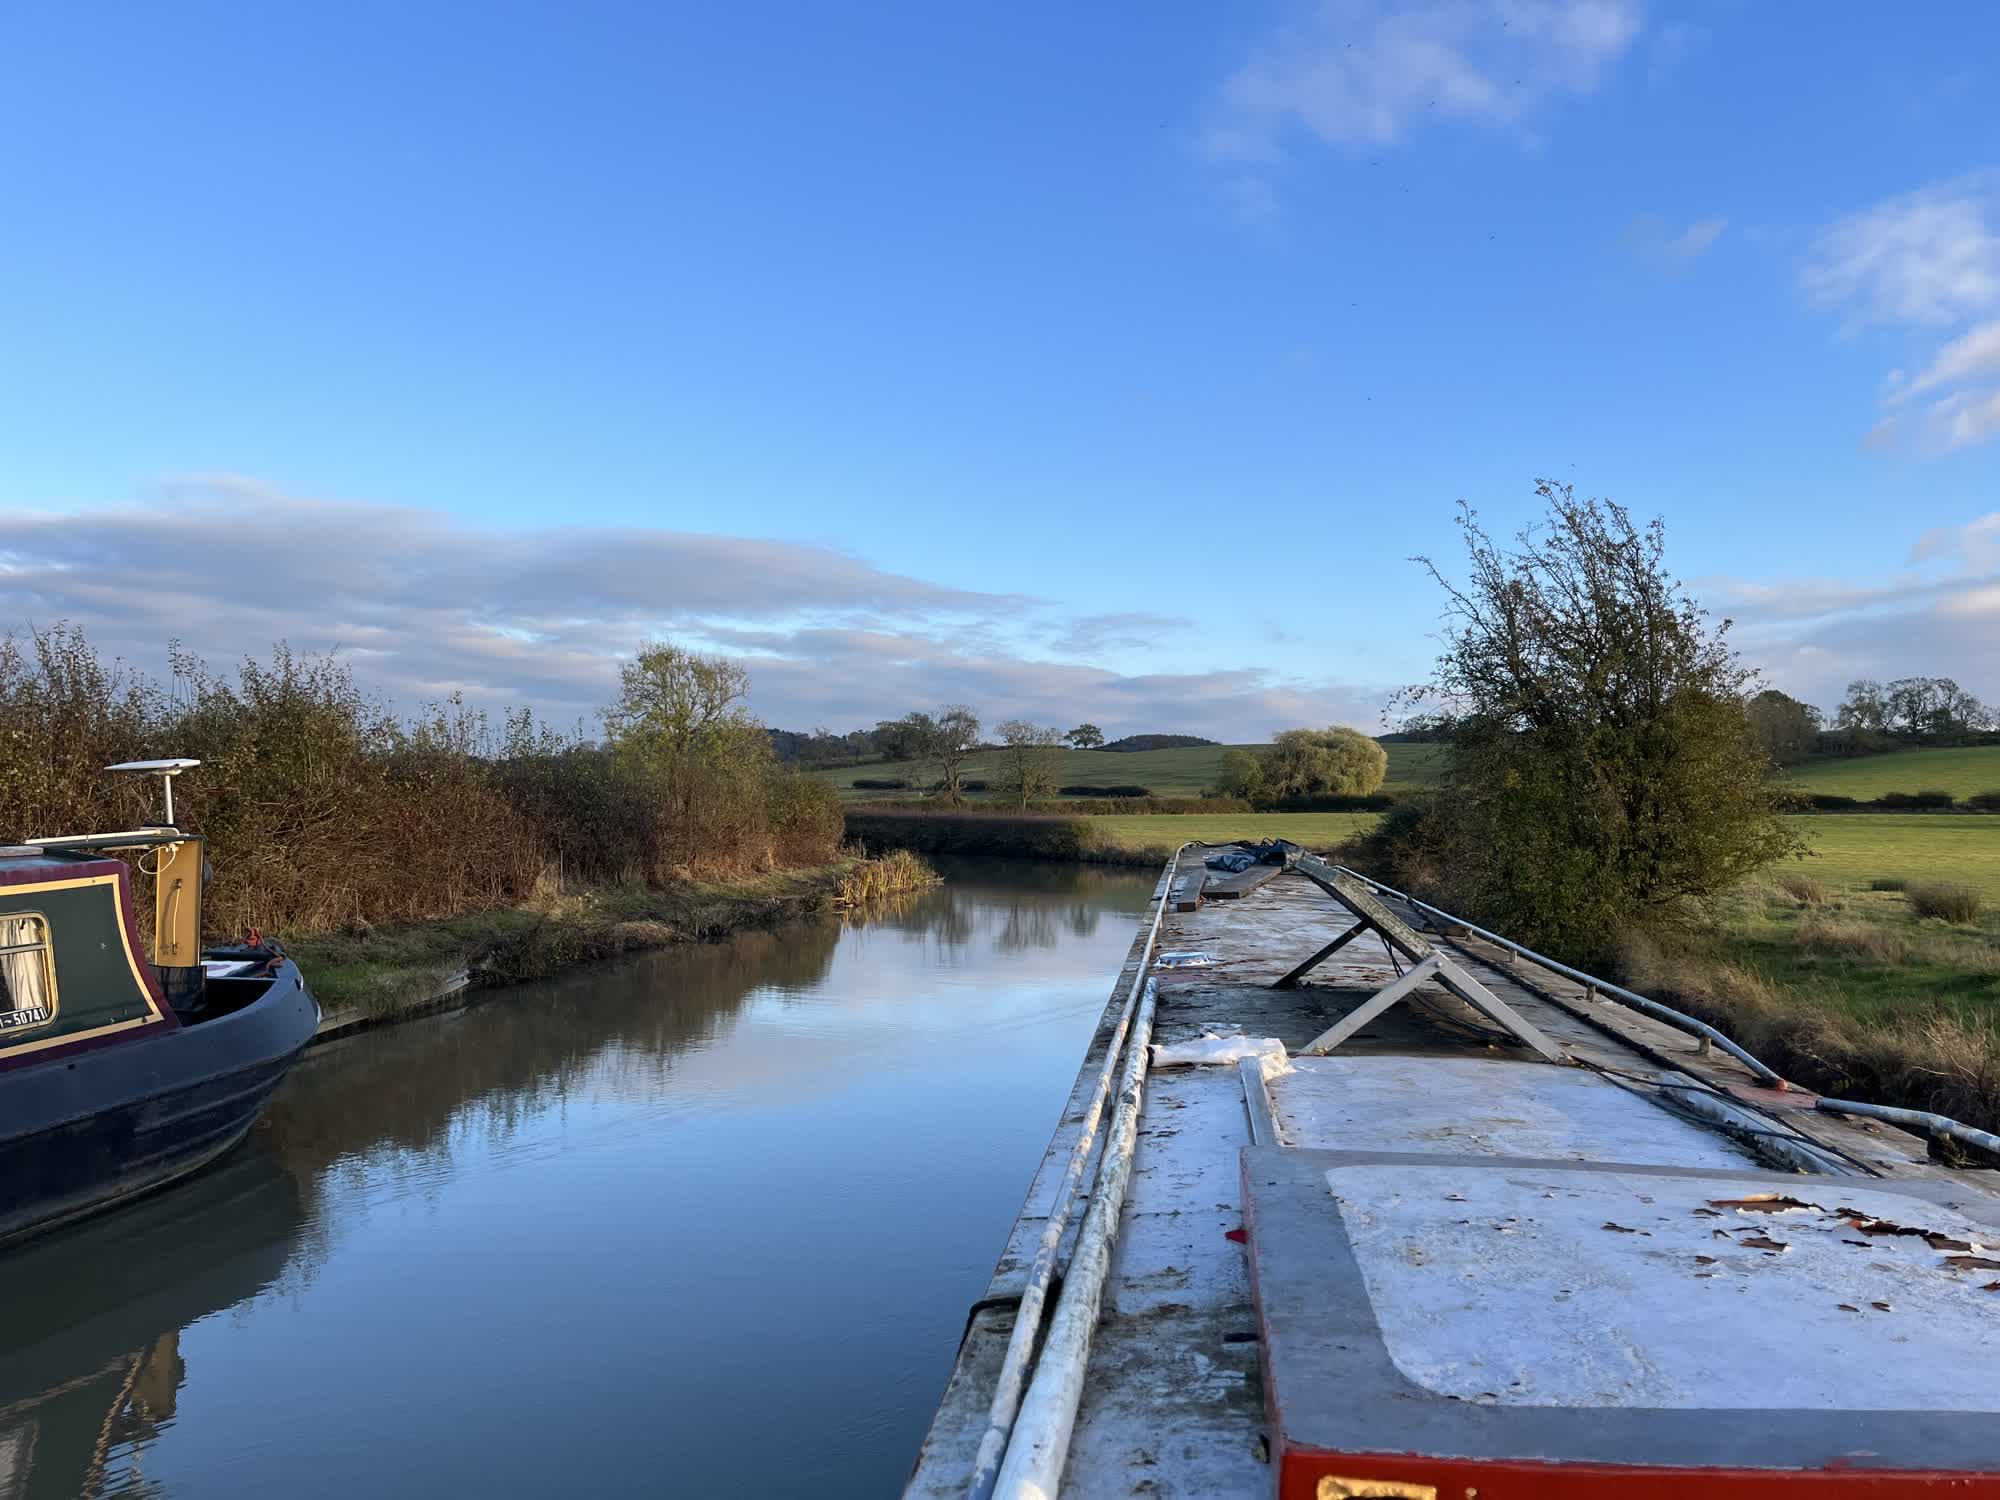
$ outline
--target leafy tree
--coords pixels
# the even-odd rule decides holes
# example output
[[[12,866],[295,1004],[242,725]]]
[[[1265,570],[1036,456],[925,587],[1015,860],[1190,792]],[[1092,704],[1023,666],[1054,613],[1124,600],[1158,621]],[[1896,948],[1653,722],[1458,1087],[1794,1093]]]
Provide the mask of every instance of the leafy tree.
[[[702,655],[667,642],[646,647],[622,667],[619,698],[602,713],[609,742],[617,756],[659,783],[666,802],[679,814],[675,835],[689,859],[703,841],[733,835],[741,811],[763,804],[759,784],[772,753],[767,735],[741,704],[750,684],[747,672],[735,662]]]
[[[1772,759],[1782,761],[1794,759],[1813,750],[1824,719],[1818,709],[1774,689],[1767,689],[1752,695],[1746,706],[1753,733],[1761,747]]]
[[[877,750],[887,761],[906,762],[918,760],[924,754],[921,729],[912,721],[918,716],[912,715],[900,720],[887,720],[878,722],[874,734]]]
[[[1884,695],[1889,727],[1912,736],[1937,739],[1951,738],[1984,728],[1989,721],[1987,711],[1977,698],[1960,688],[1952,678],[1905,678],[1890,683]]]
[[[1060,779],[1060,752],[1064,737],[1060,731],[1017,719],[1004,722],[997,728],[1003,747],[1000,753],[1001,772],[997,786],[1005,797],[1023,809],[1035,798],[1055,795]]]
[[[1419,720],[1451,745],[1442,781],[1420,818],[1402,821],[1392,855],[1405,874],[1513,937],[1583,959],[1607,956],[1632,924],[1675,924],[1695,919],[1752,871],[1804,848],[1782,821],[1745,705],[1755,679],[1726,644],[1727,620],[1715,628],[1666,567],[1664,526],[1657,520],[1641,530],[1616,503],[1577,499],[1569,486],[1543,481],[1536,491],[1549,508],[1545,522],[1502,551],[1462,505],[1459,523],[1469,558],[1470,578],[1454,582],[1429,558],[1418,559],[1446,595],[1444,649],[1427,684],[1406,691],[1404,700],[1443,705]]]
[[[1889,709],[1886,695],[1880,683],[1870,679],[1860,679],[1849,683],[1846,697],[1836,711],[1836,724],[1839,728],[1879,732],[1888,729]]]
[[[1077,749],[1086,750],[1097,748],[1104,743],[1104,736],[1099,726],[1086,722],[1075,727],[1064,737],[1071,746]]]
[[[901,722],[908,727],[916,749],[915,759],[926,762],[936,769],[938,780],[938,792],[951,807],[959,806],[963,798],[963,765],[979,747],[981,724],[971,709],[963,705],[949,705],[935,715],[914,711]]]
[[[1387,753],[1376,741],[1354,729],[1336,726],[1323,730],[1297,729],[1280,732],[1269,747],[1259,752],[1264,796],[1275,798],[1322,795],[1367,795],[1378,789],[1387,775]]]
[[[722,658],[707,657],[667,642],[646,647],[621,668],[620,696],[603,714],[608,737],[615,746],[635,757],[659,763],[692,764],[720,753],[746,727],[755,725],[740,704],[748,689],[748,674],[741,666]]]
[[[1242,749],[1231,749],[1224,752],[1220,760],[1216,792],[1219,796],[1252,799],[1263,795],[1265,783],[1262,758],[1256,753]]]

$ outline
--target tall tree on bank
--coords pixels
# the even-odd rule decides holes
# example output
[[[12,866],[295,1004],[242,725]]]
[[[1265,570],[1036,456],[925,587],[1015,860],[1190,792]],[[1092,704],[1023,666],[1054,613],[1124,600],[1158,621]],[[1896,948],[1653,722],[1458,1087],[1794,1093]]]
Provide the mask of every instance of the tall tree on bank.
[[[1094,724],[1085,722],[1072,729],[1064,737],[1072,747],[1081,750],[1096,749],[1104,744],[1104,736],[1102,730]]]
[[[1762,749],[1775,760],[1782,762],[1796,759],[1811,752],[1823,727],[1823,717],[1818,709],[1773,688],[1753,694],[1746,705],[1753,733]]]
[[[1004,722],[997,729],[1001,739],[999,791],[1023,810],[1034,799],[1056,795],[1060,780],[1060,757],[1064,736],[1059,730],[1037,726],[1027,721],[1015,719]]]
[[[916,748],[915,759],[929,764],[937,772],[937,793],[949,806],[958,807],[963,799],[964,764],[978,748],[981,726],[974,712],[965,705],[949,705],[935,715],[914,711],[901,722],[909,728],[911,739]]]
[[[757,801],[756,785],[772,756],[767,735],[742,704],[750,683],[747,672],[734,662],[693,652],[668,642],[643,647],[621,670],[619,695],[602,713],[608,740],[619,757],[655,780],[688,836],[712,823],[725,808]]]
[[[1471,573],[1457,583],[1429,558],[1417,559],[1446,593],[1445,646],[1428,683],[1406,691],[1405,701],[1442,705],[1419,721],[1450,743],[1445,773],[1425,815],[1396,834],[1401,862],[1419,867],[1432,887],[1516,938],[1584,958],[1611,955],[1628,927],[1680,925],[1698,918],[1746,875],[1804,847],[1786,828],[1745,708],[1756,679],[1726,644],[1727,620],[1716,627],[1666,568],[1663,524],[1636,527],[1625,509],[1609,501],[1577,499],[1570,486],[1542,481],[1536,492],[1549,508],[1545,521],[1503,551],[1464,505],[1459,520]]]

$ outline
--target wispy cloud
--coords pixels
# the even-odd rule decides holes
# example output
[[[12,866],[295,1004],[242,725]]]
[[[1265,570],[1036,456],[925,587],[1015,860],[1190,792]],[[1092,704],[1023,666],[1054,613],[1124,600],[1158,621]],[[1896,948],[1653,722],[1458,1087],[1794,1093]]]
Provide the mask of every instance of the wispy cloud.
[[[1185,617],[1143,612],[1122,612],[1077,616],[1066,623],[1050,643],[1052,649],[1066,656],[1090,656],[1111,651],[1157,648],[1172,638],[1175,633],[1190,628],[1193,622]]]
[[[1966,571],[1974,573],[2000,572],[2000,511],[1995,511],[1959,527],[1938,528],[1925,532],[1913,547],[1909,557],[1912,564],[1940,560],[1956,560]]]
[[[1806,294],[1819,305],[1842,314],[1850,332],[1873,324],[1931,330],[1966,325],[2000,308],[2000,172],[1983,172],[1897,196],[1830,226],[1816,241],[1800,279]],[[1865,441],[1882,447],[1907,437],[1922,449],[1944,452],[2000,435],[2000,319],[1977,323],[1939,347],[1914,378],[1892,370],[1885,379],[1881,401],[1891,414],[1876,423]]]
[[[1942,347],[1925,369],[1912,379],[1897,385],[1897,399],[1944,387],[1952,386],[1969,379],[2000,374],[2000,319],[1978,327]]]
[[[1272,177],[1292,136],[1346,149],[1389,147],[1438,122],[1523,131],[1557,96],[1590,94],[1640,33],[1641,15],[1637,0],[1440,0],[1391,6],[1366,0],[1326,0],[1263,39],[1219,88],[1200,138],[1200,154],[1224,172],[1225,193],[1265,217],[1276,209]]]
[[[103,649],[157,671],[170,638],[221,666],[283,640],[302,651],[339,650],[363,682],[405,708],[456,691],[483,706],[528,702],[561,723],[591,718],[613,691],[620,660],[644,641],[661,636],[743,659],[753,679],[752,707],[768,721],[790,727],[861,724],[919,706],[965,700],[993,720],[1016,716],[1064,725],[1090,719],[1112,732],[1159,730],[1256,739],[1286,725],[1343,721],[1375,727],[1386,692],[1362,685],[1296,680],[1257,666],[1187,673],[1126,673],[1095,664],[1094,657],[1148,646],[1185,622],[1163,615],[1074,611],[1027,595],[962,590],[881,569],[843,552],[783,542],[635,527],[494,528],[415,509],[296,498],[243,479],[181,483],[145,503],[82,515],[0,511],[0,632],[71,618]]]
[[[1642,262],[1670,272],[1684,269],[1712,249],[1727,227],[1727,220],[1719,217],[1699,220],[1677,229],[1655,214],[1638,215],[1627,224],[1620,238],[1627,250]]]
[[[1725,579],[1705,580],[1700,591],[1712,607],[1738,621],[1737,644],[1780,688],[1827,708],[1838,701],[1847,682],[1862,677],[1889,678],[1918,674],[1950,676],[1988,702],[2000,701],[2000,656],[1991,645],[2000,635],[2000,511],[1958,525],[1926,532],[1910,547],[1907,570],[1885,580],[1804,579],[1772,582]]]
[[[1818,238],[1801,278],[1808,294],[1823,305],[1843,310],[1859,321],[1942,325],[2000,304],[2000,238],[1989,225],[1996,187],[1995,173],[1984,173],[1893,197],[1831,226]]]

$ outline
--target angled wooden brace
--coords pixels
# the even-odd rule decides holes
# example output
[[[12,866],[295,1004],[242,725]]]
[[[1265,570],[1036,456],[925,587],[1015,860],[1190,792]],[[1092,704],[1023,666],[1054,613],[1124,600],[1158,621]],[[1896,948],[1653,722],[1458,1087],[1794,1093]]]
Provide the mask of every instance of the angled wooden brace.
[[[1447,990],[1551,1062],[1567,1063],[1565,1055],[1544,1033],[1513,1010],[1444,953],[1396,916],[1369,890],[1346,873],[1311,855],[1298,858],[1295,866],[1360,922],[1278,983],[1283,988],[1364,929],[1373,928],[1391,948],[1413,961],[1413,967],[1304,1049],[1307,1055],[1322,1055],[1334,1049],[1370,1021],[1409,994],[1421,980],[1434,977]]]
[[[1443,961],[1440,955],[1434,953],[1415,965],[1301,1050],[1301,1055],[1319,1056],[1331,1052],[1364,1026],[1402,999],[1420,983],[1434,975]]]
[[[1337,952],[1348,943],[1370,929],[1368,923],[1360,922],[1345,931],[1274,983],[1272,988],[1287,989],[1296,987],[1304,975]]]

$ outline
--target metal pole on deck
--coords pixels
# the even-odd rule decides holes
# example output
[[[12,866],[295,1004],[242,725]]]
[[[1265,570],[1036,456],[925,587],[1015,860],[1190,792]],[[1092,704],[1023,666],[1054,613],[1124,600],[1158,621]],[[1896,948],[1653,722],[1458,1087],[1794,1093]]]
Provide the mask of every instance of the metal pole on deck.
[[[1184,844],[1168,862],[1153,916],[1118,1023],[1106,1047],[1105,1058],[1023,1292],[989,1410],[989,1423],[978,1450],[967,1500],[987,1500],[993,1493],[1019,1406],[1027,1368],[1041,1324],[1046,1295],[1053,1278],[1059,1247],[1081,1189],[1104,1106],[1142,991],[1150,988],[1147,972]]]
[[[1082,1225],[1061,1296],[1001,1468],[995,1491],[997,1500],[1052,1500],[1058,1493],[1078,1407],[1131,1168],[1142,1101],[1157,989],[1148,979],[1135,1020],[1119,1091],[1118,1107],[1091,1202]]]

